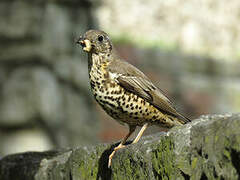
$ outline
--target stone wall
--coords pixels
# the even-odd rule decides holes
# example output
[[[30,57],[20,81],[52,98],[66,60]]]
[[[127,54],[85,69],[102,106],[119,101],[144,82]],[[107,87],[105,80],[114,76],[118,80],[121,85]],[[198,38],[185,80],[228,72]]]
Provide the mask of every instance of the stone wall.
[[[93,147],[81,147],[74,149],[67,149],[58,151],[42,152],[30,152],[19,154],[9,155],[0,160],[0,179],[9,180],[33,180],[54,180],[91,179],[107,180],[112,179],[178,179],[191,179],[195,180],[206,179],[225,179],[238,180],[240,176],[240,167],[239,163],[240,157],[240,114],[226,114],[224,115],[210,115],[199,118],[188,124],[181,127],[176,127],[166,133],[158,133],[151,136],[144,137],[140,142],[118,151],[114,156],[111,168],[107,168],[108,157],[115,145],[110,147],[109,145],[103,144]]]
[[[80,1],[66,1],[62,0],[58,1],[41,0],[25,1],[16,0],[6,1],[0,1],[0,113],[0,156],[13,152],[29,150],[45,150],[57,146],[75,146],[82,143],[87,144],[96,142],[95,138],[99,124],[94,114],[90,112],[94,105],[89,92],[86,57],[81,54],[79,49],[75,48],[74,39],[91,27],[94,28],[96,23],[92,15],[93,8],[93,2],[88,0]]]

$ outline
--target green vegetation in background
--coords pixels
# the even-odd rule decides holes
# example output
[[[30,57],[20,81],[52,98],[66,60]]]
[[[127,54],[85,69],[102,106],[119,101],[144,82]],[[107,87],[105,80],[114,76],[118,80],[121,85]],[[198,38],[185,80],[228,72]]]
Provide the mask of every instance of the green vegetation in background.
[[[126,45],[126,44],[135,46],[143,48],[159,48],[168,51],[175,51],[179,49],[177,43],[169,41],[168,42],[161,40],[151,40],[144,38],[146,37],[133,36],[135,37],[130,37],[130,35],[126,33],[116,34],[111,34],[110,32],[110,36],[114,44]]]
[[[142,48],[146,48],[161,49],[165,51],[172,52],[176,52],[182,51],[180,46],[177,42],[169,40],[170,41],[166,41],[159,38],[155,40],[147,39],[146,37],[142,36],[137,36],[135,35],[133,36],[127,33],[113,33],[109,32],[110,36],[114,44],[125,45],[131,45]],[[199,47],[199,51],[187,52],[185,53],[190,54],[195,54],[199,56],[206,56],[210,58],[216,59],[219,61],[233,61],[234,59],[238,61],[240,61],[240,51],[237,51],[235,55],[235,58],[230,57],[228,58],[221,57],[223,58],[221,58],[212,54],[212,48],[210,47],[205,46],[203,47]]]

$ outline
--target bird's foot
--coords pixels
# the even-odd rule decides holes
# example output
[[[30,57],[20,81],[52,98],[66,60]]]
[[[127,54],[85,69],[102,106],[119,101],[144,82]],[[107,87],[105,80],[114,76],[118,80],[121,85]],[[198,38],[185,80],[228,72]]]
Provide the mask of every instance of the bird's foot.
[[[126,146],[120,143],[117,147],[116,146],[111,154],[110,153],[108,164],[108,168],[110,168],[111,167],[112,159],[117,150],[118,150],[125,147]]]

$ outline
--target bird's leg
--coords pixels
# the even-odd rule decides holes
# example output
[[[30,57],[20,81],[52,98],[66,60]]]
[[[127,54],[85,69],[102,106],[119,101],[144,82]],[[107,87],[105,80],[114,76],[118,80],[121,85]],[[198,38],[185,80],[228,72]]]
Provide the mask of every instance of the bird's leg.
[[[111,165],[112,159],[116,151],[120,149],[125,147],[125,145],[124,145],[127,140],[134,131],[135,131],[136,127],[137,126],[129,126],[129,132],[117,147],[114,148],[114,150],[109,157],[108,167],[112,166]],[[134,140],[131,144],[134,144],[138,142],[141,137],[148,126],[150,124],[146,123],[142,126],[142,127],[138,134]]]
[[[127,140],[135,130],[136,128],[136,126],[129,126],[129,132],[128,133],[117,147],[115,147],[113,151],[109,157],[108,166],[109,168],[111,165],[112,159],[116,151],[120,149],[125,147],[125,145],[123,144],[125,144]]]
[[[138,142],[141,137],[148,126],[148,123],[145,123],[142,127],[138,134],[134,140],[131,144],[134,144]]]

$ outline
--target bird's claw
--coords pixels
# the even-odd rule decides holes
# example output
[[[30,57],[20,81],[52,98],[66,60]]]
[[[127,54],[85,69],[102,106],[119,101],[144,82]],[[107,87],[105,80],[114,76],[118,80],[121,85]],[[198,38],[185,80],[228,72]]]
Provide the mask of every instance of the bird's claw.
[[[111,167],[112,159],[117,150],[118,150],[125,147],[125,145],[121,144],[118,145],[118,146],[114,148],[113,152],[110,154],[108,162],[108,168],[110,168]]]

